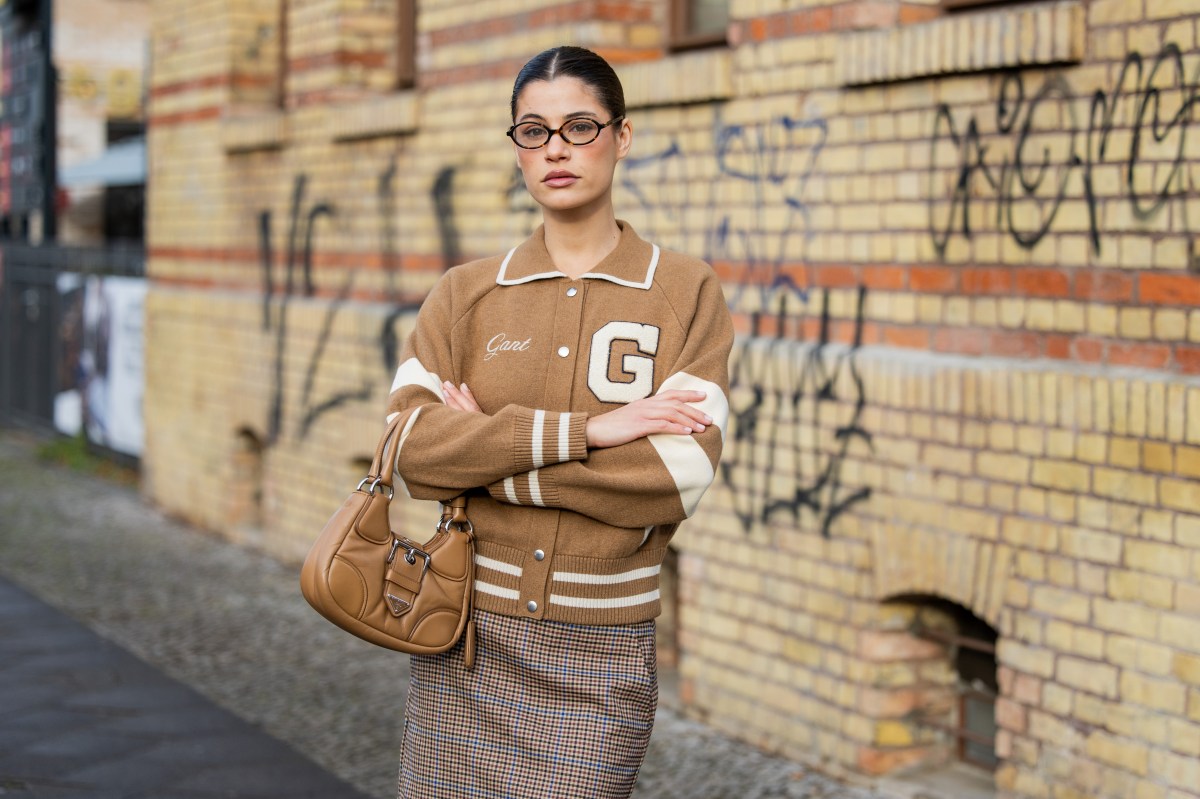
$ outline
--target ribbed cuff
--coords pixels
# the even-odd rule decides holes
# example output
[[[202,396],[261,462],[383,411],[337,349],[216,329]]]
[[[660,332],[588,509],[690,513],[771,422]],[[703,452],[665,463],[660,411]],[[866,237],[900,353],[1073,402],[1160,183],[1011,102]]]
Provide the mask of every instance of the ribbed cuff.
[[[587,457],[586,432],[587,414],[523,409],[514,420],[514,466],[517,473],[527,472],[545,466],[575,460],[581,460]]]

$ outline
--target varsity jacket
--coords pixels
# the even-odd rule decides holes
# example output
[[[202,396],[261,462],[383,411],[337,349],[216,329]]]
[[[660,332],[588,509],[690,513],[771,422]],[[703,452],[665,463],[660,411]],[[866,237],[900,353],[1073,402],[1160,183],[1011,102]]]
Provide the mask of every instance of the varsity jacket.
[[[680,522],[692,514],[715,475],[728,416],[728,359],[734,336],[718,277],[705,262],[646,243],[626,222],[618,222],[622,234],[615,250],[581,279],[572,279],[553,268],[541,229],[505,255],[473,261],[448,270],[425,300],[401,356],[388,404],[388,421],[400,413],[400,445],[395,465],[397,483],[416,499],[445,500],[465,491],[476,538],[475,607],[503,614],[586,624],[622,624],[651,619],[660,613],[659,574],[668,543]],[[698,406],[714,419],[703,433],[654,435],[616,447],[588,449],[585,434],[587,418],[668,389],[694,389],[707,393]],[[444,405],[441,381],[467,384],[484,413],[463,412]]]

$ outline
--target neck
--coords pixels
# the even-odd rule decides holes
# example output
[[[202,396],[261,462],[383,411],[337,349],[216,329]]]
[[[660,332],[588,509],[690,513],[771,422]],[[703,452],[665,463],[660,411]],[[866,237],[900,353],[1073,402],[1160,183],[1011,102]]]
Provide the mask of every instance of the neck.
[[[547,250],[556,268],[573,279],[587,273],[616,248],[620,235],[611,203],[602,203],[591,209],[575,209],[570,213],[546,212],[544,216],[545,239]]]

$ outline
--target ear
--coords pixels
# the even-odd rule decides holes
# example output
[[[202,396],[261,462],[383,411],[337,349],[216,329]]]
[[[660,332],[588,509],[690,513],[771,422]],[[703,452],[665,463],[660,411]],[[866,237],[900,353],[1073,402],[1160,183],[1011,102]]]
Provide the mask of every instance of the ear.
[[[617,134],[617,161],[623,160],[629,153],[632,147],[633,133],[632,123],[627,119],[623,119]]]

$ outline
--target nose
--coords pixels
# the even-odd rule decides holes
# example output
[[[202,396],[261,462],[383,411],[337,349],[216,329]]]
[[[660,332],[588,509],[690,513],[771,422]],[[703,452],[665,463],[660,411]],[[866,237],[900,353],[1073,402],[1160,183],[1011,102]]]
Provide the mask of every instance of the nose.
[[[549,141],[544,145],[545,157],[549,160],[559,160],[569,155],[571,147],[569,143],[564,140],[560,134],[556,132],[551,136]]]

